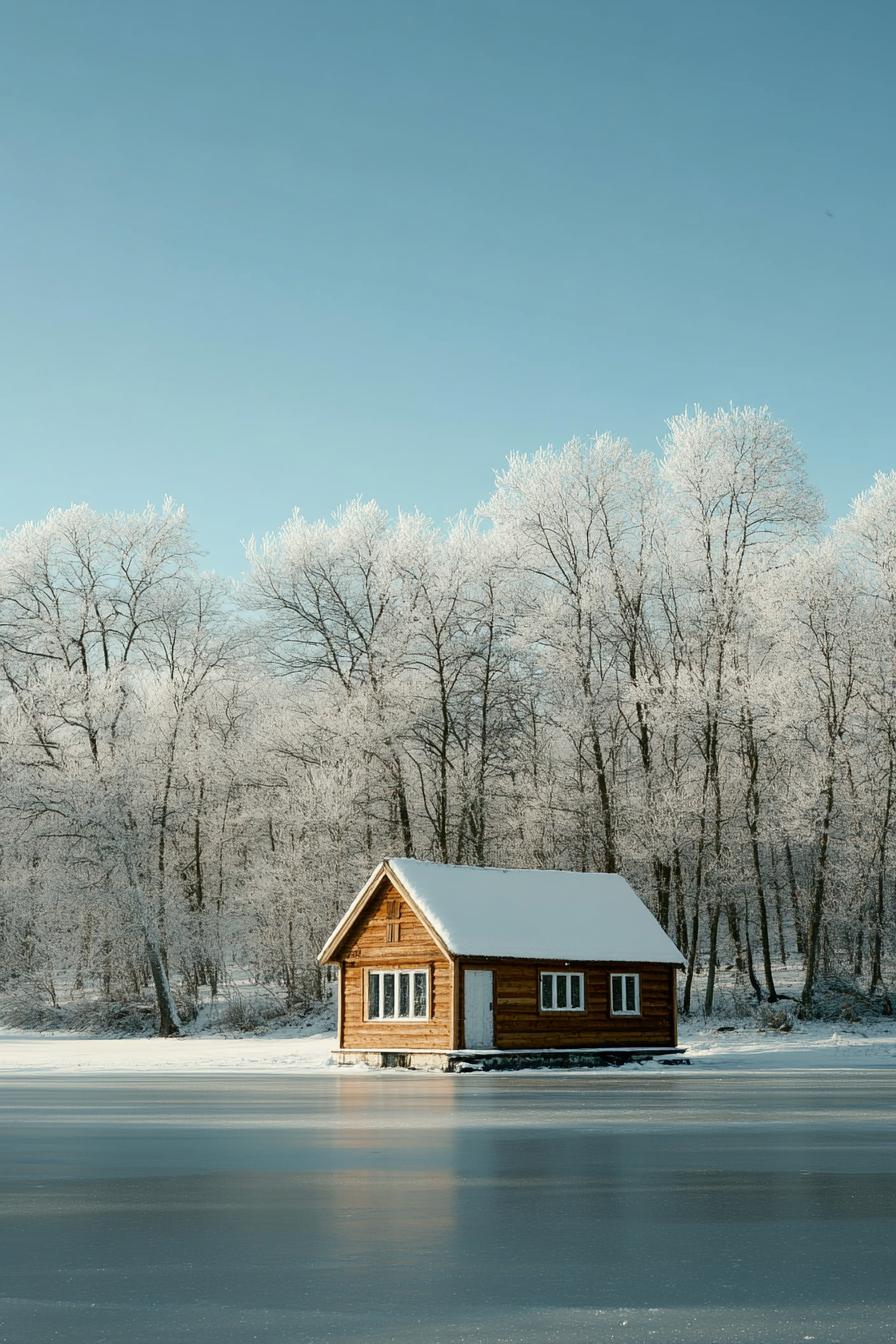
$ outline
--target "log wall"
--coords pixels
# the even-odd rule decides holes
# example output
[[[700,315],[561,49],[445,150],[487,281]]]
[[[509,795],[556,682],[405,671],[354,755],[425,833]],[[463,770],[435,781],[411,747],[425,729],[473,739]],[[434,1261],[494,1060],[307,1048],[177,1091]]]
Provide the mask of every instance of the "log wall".
[[[506,960],[494,961],[465,959],[459,966],[459,1022],[463,1022],[463,966],[494,970],[494,1044],[498,1049],[559,1048],[668,1045],[677,1045],[675,968],[660,964],[560,963]],[[581,1012],[548,1012],[540,1009],[539,976],[540,971],[582,971],[585,976],[585,1009]],[[640,1016],[613,1016],[610,1011],[610,975],[616,972],[640,975]]]
[[[341,967],[339,1047],[347,1049],[446,1050],[464,1048],[463,967],[491,969],[494,975],[494,1044],[499,1050],[566,1049],[623,1046],[673,1046],[677,1044],[675,967],[651,963],[556,962],[507,959],[465,958],[459,961],[447,956],[409,904],[386,879],[336,953]],[[430,1018],[366,1021],[366,969],[429,969],[430,978]],[[581,1012],[546,1012],[540,1008],[539,973],[550,971],[581,971],[585,977],[585,1009]],[[610,975],[635,972],[640,976],[640,1015],[614,1017],[610,1011]]]
[[[346,944],[340,951],[342,1005],[340,1047],[350,1049],[447,1049],[453,1047],[453,1011],[454,963],[444,955],[425,927],[391,884],[384,883],[383,889],[371,901],[364,914],[350,932]],[[366,969],[430,969],[430,1017],[428,1021],[398,1020],[365,1021]]]

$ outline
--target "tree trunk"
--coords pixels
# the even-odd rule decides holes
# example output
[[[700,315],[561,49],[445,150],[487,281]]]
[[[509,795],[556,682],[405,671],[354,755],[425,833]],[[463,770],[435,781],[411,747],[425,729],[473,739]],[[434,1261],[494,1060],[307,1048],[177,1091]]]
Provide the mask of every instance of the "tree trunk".
[[[654,861],[654,874],[657,897],[657,916],[664,929],[668,933],[671,903],[671,866],[655,856]]]
[[[397,754],[394,758],[395,795],[398,811],[404,857],[414,857],[414,848],[409,809],[401,764]]]
[[[101,981],[103,995],[107,1001],[111,999],[112,977],[112,943],[108,937],[103,937],[101,945]]]
[[[693,982],[696,966],[699,932],[699,899],[695,894],[690,937],[690,945],[688,953],[687,967],[682,999],[682,1011],[684,1015],[689,1015],[691,1007],[691,999]]]
[[[730,934],[735,951],[735,964],[738,971],[743,972],[746,968],[743,941],[741,936],[739,919],[736,905],[732,899],[726,902],[726,917]]]
[[[756,978],[749,929],[749,915],[748,908],[745,902],[744,919],[745,951],[748,976],[758,1003],[762,1003],[763,997],[761,986]]]
[[[711,1016],[713,1010],[717,957],[718,931],[721,913],[721,904],[716,900],[710,912],[710,933],[709,950],[704,1008],[706,1016]]]
[[[159,1016],[159,1037],[167,1037],[181,1035],[182,1027],[157,939],[148,934],[145,937],[147,956],[156,994]]]
[[[776,924],[779,952],[779,958],[783,966],[787,966],[787,951],[784,928],[783,908],[781,894],[781,890],[774,848],[770,849],[772,869],[772,880],[774,892]]]
[[[675,898],[676,926],[676,941],[679,948],[687,958],[689,951],[689,943],[680,852],[676,845],[673,858],[673,867]]]
[[[764,891],[761,886],[757,893],[757,900],[759,915],[761,944],[763,963],[763,970],[769,1002],[776,1002],[778,998],[774,984],[772,968],[768,915]]]
[[[806,949],[805,977],[801,1000],[804,1009],[808,1014],[812,1011],[814,987],[821,947],[820,943],[826,886],[826,875],[830,830],[834,801],[834,787],[833,776],[829,775],[824,792],[826,801],[819,847],[818,861],[813,888]]]
[[[877,897],[875,907],[875,918],[871,943],[871,964],[869,988],[872,993],[883,983],[882,970],[882,955],[885,906],[885,887],[883,870],[878,873],[877,882]]]
[[[759,842],[760,797],[759,788],[759,757],[753,733],[751,716],[747,711],[744,718],[747,729],[747,758],[750,768],[750,783],[747,797],[746,818],[749,833],[759,915],[764,977],[770,1003],[777,999],[772,972],[769,926]],[[747,935],[747,952],[752,981],[752,952]],[[745,924],[749,916],[748,908],[745,902]]]
[[[792,853],[789,840],[785,844],[785,856],[787,865],[788,879],[794,925],[794,930],[798,955],[806,954],[806,940],[800,904]]]
[[[892,755],[889,763],[886,799],[881,828],[881,837],[879,849],[879,865],[873,927],[870,942],[870,980],[869,987],[871,992],[883,984],[882,971],[882,955],[885,913],[885,874],[887,862],[887,844],[893,800],[894,784],[894,763]]]
[[[601,743],[597,731],[592,728],[592,746],[595,762],[599,797],[601,802],[604,858],[604,870],[608,873],[615,873],[618,869],[615,833],[615,829],[606,764]]]

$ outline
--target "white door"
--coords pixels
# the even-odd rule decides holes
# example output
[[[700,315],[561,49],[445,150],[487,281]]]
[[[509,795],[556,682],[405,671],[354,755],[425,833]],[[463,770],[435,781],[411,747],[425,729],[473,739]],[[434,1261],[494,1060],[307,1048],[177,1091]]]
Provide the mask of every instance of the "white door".
[[[464,969],[464,1044],[467,1049],[492,1048],[494,1039],[493,1020],[493,973],[489,970]]]

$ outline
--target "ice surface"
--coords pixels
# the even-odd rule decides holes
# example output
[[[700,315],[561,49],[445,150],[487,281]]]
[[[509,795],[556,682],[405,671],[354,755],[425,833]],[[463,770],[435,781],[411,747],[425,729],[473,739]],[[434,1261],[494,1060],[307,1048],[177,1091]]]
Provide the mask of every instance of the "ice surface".
[[[547,1344],[843,1344],[892,1344],[896,1161],[891,1131],[896,1079],[883,1074],[725,1078],[678,1067],[653,1075],[612,1070],[585,1078],[379,1076],[93,1079],[7,1079],[0,1108],[0,1339],[17,1344]]]

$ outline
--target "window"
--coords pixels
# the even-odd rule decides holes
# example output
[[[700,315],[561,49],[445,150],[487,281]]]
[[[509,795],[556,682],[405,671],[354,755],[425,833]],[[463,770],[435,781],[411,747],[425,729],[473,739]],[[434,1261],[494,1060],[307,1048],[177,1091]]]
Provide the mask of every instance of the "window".
[[[639,978],[638,974],[614,974],[610,976],[611,984],[611,1015],[640,1015],[640,1001]]]
[[[400,922],[401,912],[401,901],[397,899],[390,899],[386,901],[386,909],[385,942],[391,944],[400,942],[401,930]]]
[[[402,1020],[427,1019],[429,1015],[429,975],[426,970],[380,971],[367,970],[367,1020]]]
[[[559,973],[540,973],[540,1006],[543,1011],[584,1011],[584,974],[563,972]]]

